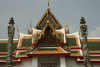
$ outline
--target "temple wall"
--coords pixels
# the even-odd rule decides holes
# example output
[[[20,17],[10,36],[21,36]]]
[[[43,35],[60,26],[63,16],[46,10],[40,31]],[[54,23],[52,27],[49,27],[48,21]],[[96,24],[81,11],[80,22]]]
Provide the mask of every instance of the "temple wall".
[[[0,64],[0,67],[5,67],[5,64]]]
[[[66,63],[65,56],[60,56],[60,67],[66,67]]]
[[[57,63],[57,67],[61,66],[60,65],[60,57],[58,56],[48,56],[50,57],[46,56],[40,56],[38,62],[39,60],[39,62],[38,66],[41,67],[41,63]]]
[[[60,57],[58,56],[49,56],[51,57],[45,56],[41,56],[39,57],[38,58],[38,64],[39,62],[38,66],[41,67],[41,63],[57,63],[57,67],[60,67]],[[76,59],[74,58],[65,58],[66,62],[66,67],[86,67],[82,64],[84,63],[76,63]],[[22,62],[18,64],[17,64],[13,67],[33,67],[32,64],[32,58],[28,59],[22,59]],[[100,64],[98,63],[92,63],[94,67],[100,67]],[[7,65],[5,64],[0,64],[0,67],[5,67]],[[34,60],[34,59],[33,58],[33,60]]]
[[[13,67],[32,67],[32,58],[28,59],[22,59],[22,62],[18,64],[17,64]]]
[[[76,59],[74,58],[66,58],[66,67],[86,67],[82,64],[84,63],[76,63]],[[100,64],[98,63],[92,63],[94,67],[100,67]]]

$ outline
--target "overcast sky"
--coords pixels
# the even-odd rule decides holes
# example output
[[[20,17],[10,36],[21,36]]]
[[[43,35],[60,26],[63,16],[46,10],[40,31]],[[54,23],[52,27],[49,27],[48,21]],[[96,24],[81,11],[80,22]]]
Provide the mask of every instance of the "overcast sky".
[[[61,24],[63,26],[65,26],[67,20],[68,24],[68,25],[66,29],[69,27],[70,33],[73,33],[79,30],[80,20],[82,16],[84,17],[86,21],[86,25],[88,25],[88,37],[100,37],[100,0],[49,0],[49,3],[50,9],[55,16]],[[18,37],[17,27],[19,24],[19,31],[22,33],[26,34],[28,33],[27,31],[28,27],[31,31],[31,28],[29,24],[31,20],[33,22],[31,23],[34,28],[39,21],[43,15],[46,11],[48,6],[48,0],[0,0],[0,39],[6,39],[8,38],[8,34],[7,27],[9,24],[8,24],[11,17],[15,18],[14,19],[15,25],[14,24],[15,28],[15,33],[14,38],[17,39]]]

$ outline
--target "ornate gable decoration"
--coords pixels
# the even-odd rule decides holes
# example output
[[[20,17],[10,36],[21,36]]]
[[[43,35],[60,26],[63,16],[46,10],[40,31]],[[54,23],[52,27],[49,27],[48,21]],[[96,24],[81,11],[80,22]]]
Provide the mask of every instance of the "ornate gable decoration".
[[[43,35],[40,39],[37,44],[39,45],[37,46],[56,46],[54,47],[59,46],[60,46],[60,44],[55,35],[55,32],[54,31],[49,24],[47,26],[46,24],[46,29],[42,30],[44,31],[43,34]]]
[[[37,44],[39,46],[61,46],[63,45],[61,44],[66,45],[66,30],[65,29],[66,25],[64,28],[57,30],[55,30],[49,20],[49,17],[48,17],[45,25],[43,29],[43,30],[34,29],[32,26],[32,45],[30,46],[34,45],[36,48]]]
[[[55,30],[61,29],[62,27],[58,20],[56,18],[53,14],[50,9],[47,9],[47,10],[42,17],[38,23],[35,28],[41,30],[43,29],[47,22],[48,17],[49,19],[49,20]]]
[[[38,46],[60,46],[60,42],[58,40],[56,36],[56,33],[50,22],[47,20],[47,22],[39,36],[37,40],[36,39],[35,37],[34,42],[36,42]],[[33,34],[33,36],[34,36],[34,35]]]

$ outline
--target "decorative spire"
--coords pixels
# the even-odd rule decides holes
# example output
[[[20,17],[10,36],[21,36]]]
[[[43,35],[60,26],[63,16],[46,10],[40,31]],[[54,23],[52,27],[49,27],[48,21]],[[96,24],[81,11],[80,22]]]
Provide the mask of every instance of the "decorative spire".
[[[85,24],[86,22],[83,16],[82,16],[80,20],[81,21],[80,24]]]
[[[48,1],[48,8],[49,6],[49,0]]]
[[[12,16],[10,19],[9,25],[10,24],[15,24]]]
[[[48,8],[46,9],[50,9],[49,6],[49,0],[48,1]]]

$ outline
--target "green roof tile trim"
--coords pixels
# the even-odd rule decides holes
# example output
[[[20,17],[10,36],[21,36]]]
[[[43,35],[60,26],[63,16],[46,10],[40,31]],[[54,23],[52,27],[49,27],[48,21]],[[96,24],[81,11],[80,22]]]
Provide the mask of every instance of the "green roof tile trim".
[[[0,52],[7,52],[7,44],[9,43],[0,43]]]
[[[0,61],[2,59],[6,59],[6,57],[0,57]]]
[[[87,42],[89,51],[96,50],[100,50],[100,42]],[[83,43],[81,41],[82,46],[83,48]]]
[[[74,54],[79,52],[77,51],[71,51],[71,53],[75,53]]]
[[[26,47],[28,45],[29,48],[31,44],[31,39],[24,39],[23,38],[21,47]]]
[[[77,46],[76,41],[76,39],[74,38],[66,38],[67,44],[69,46]]]
[[[100,50],[100,42],[88,42],[88,49],[91,50]]]
[[[55,48],[42,48],[38,51],[57,51],[57,49]]]
[[[3,60],[1,59],[6,60],[6,56],[2,57],[0,57],[0,60]],[[14,58],[14,57],[13,56],[13,58]]]
[[[0,43],[0,52],[7,52],[7,47],[8,43]],[[13,43],[13,45],[12,50],[15,51],[15,50],[17,47],[16,48],[17,44],[18,43]]]
[[[20,55],[26,55],[26,52],[20,52]]]

